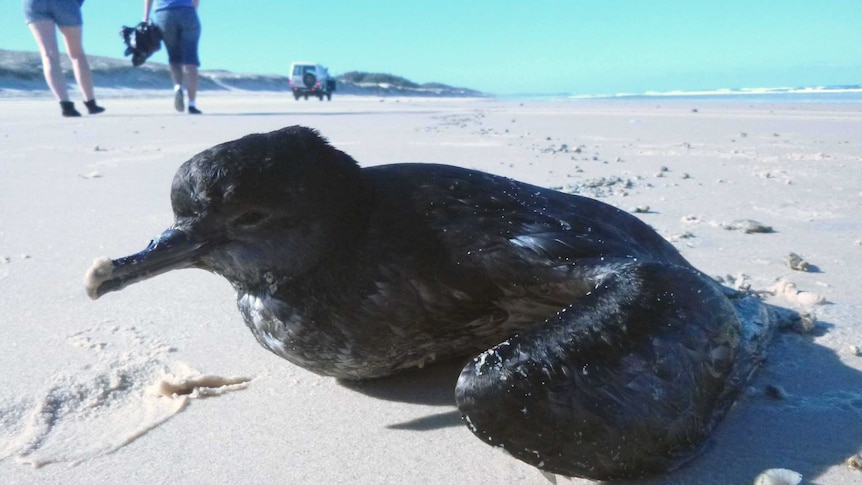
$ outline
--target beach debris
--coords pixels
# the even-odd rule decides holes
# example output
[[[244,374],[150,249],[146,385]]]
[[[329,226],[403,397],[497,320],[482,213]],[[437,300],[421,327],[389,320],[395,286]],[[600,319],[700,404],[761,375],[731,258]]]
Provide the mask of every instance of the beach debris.
[[[686,224],[697,224],[701,223],[701,219],[698,216],[694,215],[686,215],[681,218],[681,222],[685,223]]]
[[[798,485],[802,479],[802,475],[795,471],[787,469],[776,468],[766,470],[757,476],[754,482],[754,485]]]
[[[640,205],[630,209],[630,212],[635,213],[649,213],[650,211],[650,206],[646,205]]]
[[[564,143],[557,146],[553,144],[543,148],[541,148],[535,145],[531,148],[535,151],[537,151],[540,153],[548,153],[552,154],[563,153],[581,153],[582,149],[583,148],[579,147],[573,149],[567,144]],[[597,157],[593,157],[593,161],[597,159]],[[550,140],[550,137],[547,138]]]
[[[91,179],[103,177],[101,173],[97,171],[93,171],[86,174],[79,174],[79,178],[80,177],[84,179]]]
[[[821,305],[827,302],[826,298],[816,293],[812,292],[799,290],[795,283],[780,278],[773,286],[769,287],[766,291],[773,295],[783,297],[788,300],[795,303],[808,306],[813,305]]]
[[[741,219],[730,222],[722,222],[718,224],[725,230],[738,230],[747,234],[758,233],[770,233],[775,232],[771,226],[767,226],[757,221],[749,219]]]
[[[628,178],[624,179],[620,177],[598,177],[600,178],[589,179],[579,183],[550,187],[551,189],[574,194],[581,194],[590,196],[594,198],[598,198],[618,195],[623,196],[628,195],[627,190],[633,188],[635,185],[633,180]]]
[[[749,276],[743,273],[736,275],[736,276],[728,274],[724,276],[714,276],[713,279],[722,284],[724,284],[739,291],[749,291],[751,287]]]
[[[691,178],[690,174],[684,172],[681,176],[682,179],[689,179]]]
[[[799,319],[795,321],[795,326],[796,330],[800,333],[809,333],[814,330],[817,326],[817,319],[815,314],[807,312],[799,312]]]
[[[856,345],[850,345],[848,349],[851,355],[858,356],[862,356],[862,348]]]
[[[799,271],[808,272],[812,270],[811,265],[807,262],[800,256],[796,253],[792,252],[788,255],[786,262],[791,269]]]
[[[661,166],[659,169],[659,174],[656,175],[656,177],[661,177],[665,176],[663,174],[671,171],[670,170],[667,166]]]
[[[696,237],[697,236],[693,233],[689,231],[685,231],[685,232],[675,235],[671,235],[666,239],[670,242],[675,242],[686,239],[692,239]]]
[[[845,464],[849,467],[854,470],[862,470],[862,454],[857,453],[849,457],[845,460]]]
[[[219,395],[236,390],[245,389],[253,378],[245,377],[234,377],[228,378],[212,375],[202,375],[194,377],[176,380],[172,382],[169,378],[161,380],[153,386],[153,390],[162,396],[168,397],[189,395],[192,397],[205,397]]]
[[[4,265],[9,264],[12,262],[12,257],[6,256],[0,256],[0,265]],[[20,255],[20,259],[25,260],[30,259],[31,257],[28,253],[23,253]]]
[[[777,310],[780,316],[778,329],[781,331],[793,332],[801,334],[808,334],[817,328],[817,319],[816,314],[812,312],[796,311],[787,309]]]
[[[94,147],[94,151],[99,152],[108,151],[108,149],[100,146],[101,145],[97,145]]]

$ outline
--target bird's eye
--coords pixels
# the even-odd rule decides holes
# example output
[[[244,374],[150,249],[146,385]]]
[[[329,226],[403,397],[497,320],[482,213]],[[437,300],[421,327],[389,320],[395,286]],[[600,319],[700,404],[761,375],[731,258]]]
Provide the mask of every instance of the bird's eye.
[[[266,216],[263,212],[251,211],[243,214],[234,219],[233,224],[236,226],[251,226],[256,224],[263,220]]]

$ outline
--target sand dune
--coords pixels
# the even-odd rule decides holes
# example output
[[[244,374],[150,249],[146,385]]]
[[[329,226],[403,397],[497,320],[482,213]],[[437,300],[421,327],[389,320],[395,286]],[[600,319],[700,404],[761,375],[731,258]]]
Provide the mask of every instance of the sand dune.
[[[169,89],[172,85],[168,66],[151,60],[139,67],[132,67],[130,60],[98,56],[88,56],[99,98],[140,96],[142,91]],[[0,97],[19,96],[32,96],[33,92],[49,95],[43,76],[39,52],[15,51],[0,49]],[[199,80],[200,91],[231,92],[290,92],[289,78],[285,75],[290,65],[285,65],[274,70],[284,74],[267,74],[239,73],[223,70],[201,70]],[[483,97],[483,93],[471,89],[454,87],[438,83],[404,86],[388,83],[357,83],[341,78],[337,85],[337,96],[344,95],[440,97]],[[61,65],[70,83],[74,82],[71,66],[66,56],[61,56]]]

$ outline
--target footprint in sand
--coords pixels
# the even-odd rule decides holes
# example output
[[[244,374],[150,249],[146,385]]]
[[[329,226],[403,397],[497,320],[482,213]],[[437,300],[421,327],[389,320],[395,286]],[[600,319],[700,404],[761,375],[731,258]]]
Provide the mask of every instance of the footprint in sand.
[[[8,277],[11,273],[11,269],[9,266],[13,263],[13,258],[8,256],[4,256],[0,255],[0,281],[1,281]],[[26,260],[32,257],[28,254],[22,254],[20,257],[21,260]]]

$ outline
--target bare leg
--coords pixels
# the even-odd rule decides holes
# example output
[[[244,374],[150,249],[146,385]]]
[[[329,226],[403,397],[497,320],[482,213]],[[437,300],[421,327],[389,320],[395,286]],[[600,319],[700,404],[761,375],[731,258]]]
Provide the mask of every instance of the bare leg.
[[[184,76],[188,93],[188,98],[191,105],[193,105],[196,98],[196,94],[198,87],[198,66],[188,64],[183,66]]]
[[[181,64],[171,63],[170,66],[170,72],[172,80],[174,84],[174,107],[176,111],[181,112],[185,111],[185,106],[183,88],[183,69]]]
[[[170,63],[170,70],[171,78],[175,86],[183,86],[183,66],[180,64]]]
[[[94,92],[92,76],[89,64],[86,56],[83,50],[82,39],[82,30],[81,26],[61,26],[59,28],[66,44],[67,52],[71,62],[76,80],[86,102],[94,99]]]
[[[42,58],[43,70],[45,79],[50,89],[57,99],[62,102],[67,102],[69,99],[64,77],[60,64],[60,56],[58,48],[54,22],[49,20],[43,20],[30,23],[29,26],[38,45]]]

